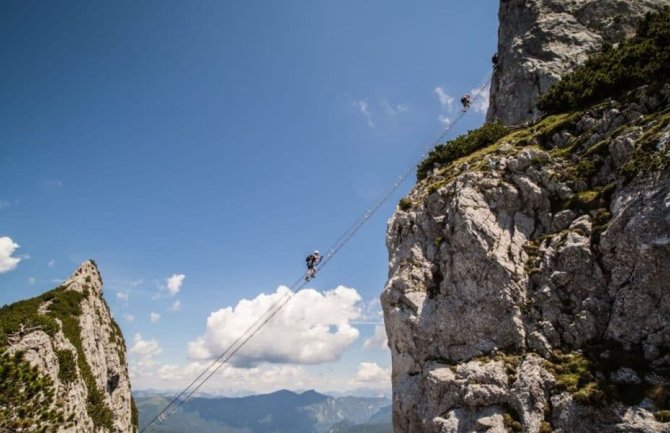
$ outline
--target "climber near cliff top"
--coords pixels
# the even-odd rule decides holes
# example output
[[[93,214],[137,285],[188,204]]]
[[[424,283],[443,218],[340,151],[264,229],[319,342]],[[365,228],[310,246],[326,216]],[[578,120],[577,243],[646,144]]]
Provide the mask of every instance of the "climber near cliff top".
[[[305,277],[305,281],[309,281],[309,280],[314,278],[316,273],[316,266],[318,265],[322,258],[320,255],[319,251],[315,250],[314,252],[306,257],[307,273]]]

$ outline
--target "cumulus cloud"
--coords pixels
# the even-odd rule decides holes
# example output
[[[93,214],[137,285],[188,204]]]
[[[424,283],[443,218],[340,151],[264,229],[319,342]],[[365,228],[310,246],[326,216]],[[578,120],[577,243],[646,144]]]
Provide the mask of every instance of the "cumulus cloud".
[[[477,113],[482,114],[486,114],[489,104],[490,89],[487,85],[484,89],[475,89],[471,90],[471,96],[472,102],[471,106]]]
[[[142,338],[141,334],[135,333],[133,340],[133,344],[129,351],[129,353],[138,364],[148,365],[153,363],[153,358],[162,352],[159,344],[156,339],[146,340]]]
[[[373,362],[361,362],[356,375],[354,381],[360,383],[372,383],[376,384],[383,383],[390,383],[391,375],[389,369],[385,369]]]
[[[374,127],[374,123],[372,120],[372,116],[369,107],[368,102],[365,98],[360,100],[352,101],[352,105],[357,108],[366,120],[369,127],[372,128]]]
[[[54,267],[55,263],[56,263],[55,260],[51,259],[53,260],[51,260],[47,263],[48,267]]]
[[[7,237],[0,237],[0,273],[8,272],[16,268],[18,264],[22,259],[21,257],[12,257],[12,255],[19,246],[18,244],[14,242],[11,238]]]
[[[449,111],[453,111],[453,103],[455,98],[448,94],[441,86],[437,86],[434,90],[434,92],[437,96],[441,106]]]
[[[117,299],[121,300],[122,301],[128,301],[129,297],[129,291],[124,291],[126,292],[117,292],[116,295]]]
[[[207,382],[202,389],[214,394],[229,395],[244,390],[260,393],[272,392],[278,389],[313,389],[327,379],[320,375],[315,377],[306,372],[302,366],[265,364],[261,366],[250,368],[237,368],[225,363]],[[185,365],[167,364],[161,364],[155,360],[151,365],[141,364],[132,360],[128,367],[134,387],[145,388],[172,389],[186,385],[209,366],[209,362],[191,362]],[[339,380],[340,385],[345,384],[345,380]],[[321,386],[326,389],[333,388]]]
[[[123,317],[126,322],[130,323],[134,322],[135,318],[134,315],[130,314],[124,314]]]
[[[375,327],[373,336],[368,339],[364,342],[364,348],[369,349],[386,349],[388,346],[388,341],[384,325],[376,325]]]
[[[359,331],[351,325],[351,321],[361,317],[360,296],[356,290],[339,285],[333,290],[322,293],[312,289],[307,289],[297,292],[291,301],[253,338],[244,346],[232,361],[237,367],[246,367],[253,366],[260,362],[307,364],[315,364],[337,360],[340,356],[359,336]],[[280,286],[274,294],[262,294],[251,300],[243,299],[234,307],[223,308],[210,314],[205,333],[196,340],[190,343],[188,348],[190,357],[197,360],[210,359],[217,356],[242,336],[249,327],[270,308],[292,292],[286,287]]]
[[[196,377],[209,366],[207,364],[198,362],[192,362],[186,365],[164,364],[157,369],[157,377],[166,381],[174,380],[178,381]]]
[[[175,312],[180,310],[181,306],[180,300],[176,300],[169,309],[169,311]]]
[[[34,277],[30,277],[28,280],[28,284],[30,285],[34,285],[36,283],[36,279]]]
[[[158,322],[160,319],[160,314],[153,312],[151,312],[150,315],[150,322],[154,324]]]
[[[184,274],[173,274],[172,276],[166,279],[166,288],[170,295],[174,296],[180,292],[185,276]]]

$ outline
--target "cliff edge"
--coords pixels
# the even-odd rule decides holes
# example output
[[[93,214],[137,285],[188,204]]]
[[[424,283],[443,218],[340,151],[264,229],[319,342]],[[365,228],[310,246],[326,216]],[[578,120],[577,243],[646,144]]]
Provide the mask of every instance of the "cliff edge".
[[[61,286],[38,297],[3,307],[0,311],[0,430],[28,432],[85,433],[131,433],[137,431],[137,415],[134,409],[125,357],[125,344],[120,329],[114,321],[102,296],[102,279],[94,261],[86,261]]]
[[[670,169],[670,85],[665,86],[656,111],[644,107],[651,98],[641,88],[638,103],[622,104],[615,101],[583,113],[553,116],[529,129],[512,132],[490,146],[439,169],[418,184],[389,222],[387,241],[390,257],[389,278],[381,298],[392,357],[394,428],[396,433],[437,432],[441,433],[480,432],[669,432],[670,360]],[[662,170],[644,162],[647,151],[664,160]]]
[[[565,100],[544,101],[548,108],[570,107],[519,129],[492,123],[439,147],[419,166],[417,186],[400,203],[388,226],[389,277],[381,298],[392,361],[394,432],[399,433],[457,433],[474,432],[575,433],[670,432],[670,85],[667,72],[670,67],[670,9],[643,21],[635,39],[598,57],[566,78],[563,88],[572,95]],[[592,101],[592,84],[612,97]],[[643,73],[650,73],[647,85],[637,86]]]

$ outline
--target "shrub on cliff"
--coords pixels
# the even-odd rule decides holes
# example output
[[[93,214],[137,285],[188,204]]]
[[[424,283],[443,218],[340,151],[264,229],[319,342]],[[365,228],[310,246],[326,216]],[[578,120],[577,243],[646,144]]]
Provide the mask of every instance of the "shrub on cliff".
[[[49,376],[40,374],[37,368],[22,360],[23,353],[17,352],[13,354],[6,353],[0,354],[0,417],[0,432],[35,432],[54,433],[61,427],[71,427],[73,422],[65,420],[63,413],[63,402],[59,401],[53,404],[55,388]]]
[[[636,36],[622,43],[617,48],[605,47],[602,52],[592,55],[586,62],[564,77],[539,99],[538,108],[547,113],[558,113],[586,107],[612,96],[616,96],[645,84],[667,81],[670,71],[670,7],[666,7],[661,12],[647,15],[640,23]]]
[[[493,144],[508,133],[508,129],[500,123],[493,123],[484,125],[478,129],[470,131],[466,134],[444,144],[438,145],[430,152],[426,159],[421,162],[417,169],[417,180],[424,179],[432,169],[434,164],[442,165],[448,163],[465,156],[477,150]]]
[[[104,399],[103,392],[99,390],[90,367],[85,358],[78,317],[82,314],[81,303],[86,294],[68,290],[68,286],[61,286],[37,297],[0,308],[0,353],[4,352],[11,345],[9,340],[19,338],[24,334],[40,329],[52,337],[61,329],[65,337],[76,347],[76,354],[68,351],[56,353],[59,361],[59,378],[66,384],[74,381],[77,377],[75,362],[86,385],[88,394],[86,409],[96,427],[103,427],[111,431],[113,427],[113,413]],[[22,373],[30,365],[17,356],[16,358],[0,359],[0,432],[2,432],[3,409],[13,413],[10,426],[28,426],[32,422],[27,411],[19,410],[22,406],[21,399],[13,399],[14,392],[1,392],[7,389],[26,389],[34,394],[25,394],[32,398],[36,391],[32,388],[38,389],[46,400],[54,400],[53,384],[44,380],[33,380],[33,376],[40,374],[36,370],[29,375],[21,373],[15,377],[6,375],[13,367],[7,363],[11,360]],[[43,313],[39,313],[39,307],[46,304],[48,306]],[[57,415],[63,415],[61,410],[49,415],[50,419]],[[60,326],[56,320],[60,320]]]

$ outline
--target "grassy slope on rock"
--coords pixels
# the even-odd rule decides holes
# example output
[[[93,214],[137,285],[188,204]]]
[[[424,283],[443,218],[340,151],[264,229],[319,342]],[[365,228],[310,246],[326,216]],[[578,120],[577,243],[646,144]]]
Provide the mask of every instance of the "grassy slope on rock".
[[[61,286],[37,297],[0,308],[0,352],[4,352],[8,345],[10,336],[19,333],[40,329],[52,337],[60,328],[56,318],[61,321],[63,334],[74,345],[77,350],[76,356],[68,351],[57,351],[60,369],[58,377],[66,383],[73,381],[76,376],[74,361],[76,363],[88,390],[87,411],[96,426],[108,428],[111,432],[113,425],[113,413],[104,401],[103,393],[97,386],[89,365],[86,361],[80,336],[79,317],[81,313],[80,303],[89,294],[86,286],[83,294],[75,291],[67,290],[67,286]],[[45,393],[53,396],[53,385],[48,381],[41,381]],[[38,308],[45,303],[49,303],[47,314],[38,314]],[[25,387],[30,387],[30,376],[20,376]],[[7,389],[7,383],[0,383],[0,389]],[[9,404],[15,404],[10,394],[7,400]]]
[[[420,163],[417,169],[417,179],[420,180],[426,178],[435,165],[443,165],[470,154],[475,151],[496,142],[507,134],[508,130],[506,127],[498,123],[486,124],[475,130],[470,131],[466,134],[462,135],[455,139],[444,144],[437,145],[429,154],[425,160]]]
[[[549,139],[557,132],[568,127],[580,118],[587,108],[591,108],[611,97],[622,96],[634,89],[644,85],[660,85],[668,81],[670,74],[670,7],[666,7],[661,12],[647,15],[638,28],[636,36],[614,48],[606,47],[604,52],[592,55],[584,64],[555,84],[540,99],[538,104],[540,108],[551,115],[534,125],[511,132],[501,124],[486,124],[479,128],[446,143],[436,146],[417,168],[417,181],[427,180],[431,192],[444,184],[445,172],[458,172],[457,165],[464,161],[471,162],[478,153],[480,157],[493,152],[503,141],[518,147],[535,144],[545,148]],[[669,114],[663,112],[654,114],[657,125],[648,132],[633,156],[620,173],[629,180],[642,172],[657,171],[667,166],[668,161],[651,147],[660,130],[668,124]],[[584,177],[595,172],[598,168],[597,145],[581,154],[586,158],[576,163],[572,173],[579,177]],[[579,150],[576,144],[569,148],[554,152],[552,156],[569,159]],[[402,210],[409,210],[413,205],[411,198],[403,198],[399,204]],[[599,143],[599,149],[606,148],[605,143]]]

